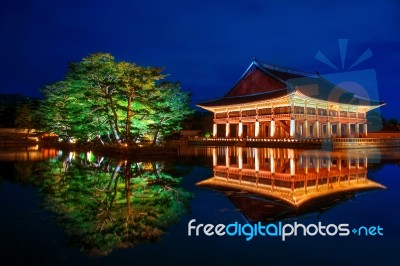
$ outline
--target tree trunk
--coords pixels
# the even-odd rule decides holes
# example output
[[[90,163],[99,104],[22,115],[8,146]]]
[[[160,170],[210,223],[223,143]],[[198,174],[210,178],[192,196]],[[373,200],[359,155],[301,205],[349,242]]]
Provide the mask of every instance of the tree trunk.
[[[117,165],[114,170],[109,183],[107,189],[109,191],[113,182],[117,179],[118,174],[123,163],[122,161],[119,161]]]
[[[118,135],[120,132],[118,125],[118,115],[114,107],[114,106],[111,94],[109,91],[109,88],[107,88],[104,97],[106,102],[108,103],[107,108],[107,115],[109,115],[110,108],[113,115],[113,119],[109,119],[110,127],[111,127],[115,138],[118,143],[119,141],[119,135]]]
[[[100,135],[97,135],[97,137],[101,144],[104,145],[104,144],[103,140],[102,140]]]
[[[118,115],[114,106],[113,101],[111,95],[109,95],[110,108],[112,111],[114,118],[114,123],[115,129],[119,134],[120,132],[120,130],[118,124]]]
[[[127,112],[126,117],[126,123],[125,134],[126,142],[129,143],[131,142],[131,136],[130,131],[131,125],[132,109],[131,111],[132,103],[132,98],[130,95],[128,98]]]
[[[120,177],[117,177],[115,181],[114,189],[112,197],[109,205],[109,208],[110,210],[115,200],[117,192],[118,184],[118,178]]]
[[[130,178],[126,178],[128,179],[125,179],[125,188],[126,194],[127,210],[126,217],[127,215],[127,219],[131,212],[131,193],[130,182]]]
[[[109,121],[110,125],[110,126],[112,130],[114,137],[117,142],[119,142],[119,136],[117,131],[114,126],[113,122],[111,120]]]
[[[160,127],[159,126],[156,130],[155,134],[154,135],[153,141],[151,145],[152,146],[154,146],[156,143],[158,135],[160,131]],[[162,125],[166,120],[165,116],[159,123],[159,125]]]
[[[151,146],[154,146],[156,143],[159,132],[159,129],[157,129],[154,134],[153,139]]]
[[[30,140],[28,139],[30,131],[30,129],[27,129],[27,132],[25,137],[26,141]]]
[[[160,178],[157,167],[155,162],[150,163],[152,164],[153,172],[155,175],[158,181],[159,179],[160,181]]]

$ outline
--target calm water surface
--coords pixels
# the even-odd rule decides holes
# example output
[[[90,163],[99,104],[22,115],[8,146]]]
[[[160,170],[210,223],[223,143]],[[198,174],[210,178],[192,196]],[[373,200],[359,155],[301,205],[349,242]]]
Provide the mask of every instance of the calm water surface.
[[[135,264],[144,265],[166,264],[171,265],[231,264],[236,265],[250,263],[292,265],[306,262],[312,265],[362,264],[367,265],[394,265],[400,253],[400,151],[379,149],[337,151],[226,147],[214,148],[181,148],[181,157],[164,160],[135,160],[127,158],[108,158],[89,152],[74,152],[30,147],[26,149],[0,150],[0,231],[1,235],[0,264],[87,265]],[[188,222],[196,218],[196,224],[252,224],[260,222],[265,225],[272,223],[295,224],[349,224],[349,229],[376,226],[383,227],[383,236],[369,236],[353,234],[343,237],[304,236],[288,237],[284,242],[280,237],[256,236],[247,242],[245,236],[188,236]]]

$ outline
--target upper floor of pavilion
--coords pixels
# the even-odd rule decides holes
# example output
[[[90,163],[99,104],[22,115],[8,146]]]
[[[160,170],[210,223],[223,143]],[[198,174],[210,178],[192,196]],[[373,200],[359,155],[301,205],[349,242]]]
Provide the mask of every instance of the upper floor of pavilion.
[[[317,113],[342,112],[347,114],[354,113],[365,113],[386,103],[366,97],[362,97],[346,90],[334,84],[318,74],[309,73],[287,69],[266,64],[254,59],[241,77],[237,82],[223,97],[199,103],[198,106],[215,113],[234,112],[238,112],[254,110],[265,110],[270,109],[272,113],[276,112],[295,113]]]

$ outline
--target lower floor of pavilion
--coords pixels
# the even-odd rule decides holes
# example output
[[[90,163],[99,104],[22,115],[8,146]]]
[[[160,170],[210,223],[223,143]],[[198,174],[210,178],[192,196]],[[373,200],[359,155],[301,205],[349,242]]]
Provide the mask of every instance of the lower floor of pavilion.
[[[367,137],[367,125],[366,121],[359,121],[355,122],[345,121],[310,121],[306,120],[300,121],[292,119],[290,120],[281,120],[259,121],[252,122],[228,121],[224,123],[214,121],[213,130],[213,137],[217,138],[332,138],[341,137],[352,138]]]

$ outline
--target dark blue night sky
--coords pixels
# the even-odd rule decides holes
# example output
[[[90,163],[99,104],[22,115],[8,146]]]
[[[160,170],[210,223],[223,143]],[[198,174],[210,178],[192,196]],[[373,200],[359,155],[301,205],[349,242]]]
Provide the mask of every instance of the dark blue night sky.
[[[1,35],[0,50],[0,88],[3,93],[17,92],[28,96],[39,96],[38,88],[63,78],[68,62],[77,61],[91,53],[100,52],[109,52],[119,60],[134,62],[140,65],[162,66],[171,81],[181,81],[184,88],[193,91],[193,103],[223,95],[230,89],[255,57],[261,61],[274,65],[310,72],[331,73],[344,72],[369,48],[374,55],[356,66],[352,70],[374,69],[376,73],[380,98],[389,104],[382,109],[384,116],[400,118],[399,104],[400,100],[400,2],[394,0],[372,1],[236,1],[205,0],[201,1],[178,0],[160,1],[141,1],[119,0],[110,1],[88,0],[6,0],[0,2],[0,31]],[[337,39],[348,39],[347,54],[343,70]],[[315,59],[318,50],[327,56],[338,69],[334,69]]]

